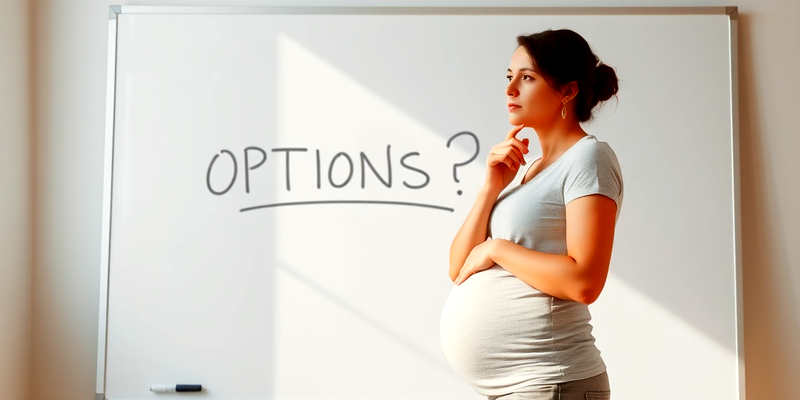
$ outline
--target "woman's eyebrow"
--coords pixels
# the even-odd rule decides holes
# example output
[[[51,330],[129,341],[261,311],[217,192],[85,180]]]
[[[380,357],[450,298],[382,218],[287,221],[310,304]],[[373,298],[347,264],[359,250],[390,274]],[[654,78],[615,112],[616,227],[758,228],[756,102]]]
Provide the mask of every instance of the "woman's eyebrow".
[[[526,67],[522,68],[520,68],[519,71],[527,71],[534,72],[536,71],[532,68]],[[510,68],[506,71],[509,72],[513,72]]]

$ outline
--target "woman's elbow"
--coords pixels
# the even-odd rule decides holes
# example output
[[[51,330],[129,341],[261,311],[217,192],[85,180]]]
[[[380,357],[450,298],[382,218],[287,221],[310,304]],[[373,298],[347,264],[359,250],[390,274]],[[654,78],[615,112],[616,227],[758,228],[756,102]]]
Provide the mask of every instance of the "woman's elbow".
[[[583,264],[576,261],[578,268],[574,277],[576,283],[572,288],[572,299],[583,304],[589,305],[595,302],[599,297],[606,283],[609,267],[608,263],[589,263]]]
[[[588,280],[579,285],[578,290],[574,294],[574,300],[583,304],[589,305],[595,302],[599,297],[603,289],[605,283],[605,279],[600,280]]]
[[[575,301],[579,302],[586,305],[589,305],[593,303],[598,299],[600,294],[600,290],[590,289],[582,291],[576,296]]]

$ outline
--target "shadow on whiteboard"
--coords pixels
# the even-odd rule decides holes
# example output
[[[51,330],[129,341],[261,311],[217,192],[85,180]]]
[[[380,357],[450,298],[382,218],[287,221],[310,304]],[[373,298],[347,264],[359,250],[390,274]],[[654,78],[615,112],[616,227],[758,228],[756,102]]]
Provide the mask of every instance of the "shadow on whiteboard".
[[[462,31],[453,31],[450,47],[442,48],[426,43],[423,35],[416,37],[396,35],[388,28],[380,38],[359,38],[354,30],[352,46],[336,46],[312,30],[284,31],[279,38],[280,67],[279,91],[281,104],[286,106],[279,115],[279,131],[290,135],[292,124],[314,124],[300,105],[312,95],[318,99],[334,93],[329,103],[322,103],[313,109],[321,122],[346,127],[350,124],[371,126],[405,132],[425,132],[424,140],[444,141],[457,129],[474,131],[481,140],[482,153],[472,165],[467,166],[461,184],[469,201],[481,182],[486,151],[503,136],[508,128],[504,94],[506,66],[514,47],[514,36],[521,33],[515,28],[496,34],[508,38],[509,46],[479,55],[472,53],[470,43],[487,39],[484,31],[476,30],[480,35]],[[588,131],[609,142],[619,155],[626,181],[625,201],[618,229],[611,275],[640,293],[639,297],[626,297],[626,301],[639,302],[649,299],[660,307],[659,315],[669,312],[733,354],[735,350],[735,327],[732,314],[717,313],[719,307],[732,308],[735,296],[725,297],[734,287],[733,261],[727,253],[713,261],[718,265],[703,264],[703,253],[727,249],[729,236],[718,239],[719,221],[711,221],[706,208],[691,209],[680,190],[690,190],[686,179],[675,182],[676,154],[663,150],[681,140],[671,126],[655,127],[647,117],[671,118],[675,112],[690,113],[665,107],[653,109],[649,96],[670,96],[669,87],[677,84],[662,79],[655,64],[668,62],[671,53],[665,51],[661,59],[640,60],[613,43],[623,32],[589,26],[584,29],[575,28],[587,38],[604,60],[616,66],[623,82],[618,106],[603,109],[596,124],[586,126]],[[435,97],[442,86],[456,91],[441,95],[446,99],[460,98],[458,102],[450,101],[435,109],[423,106],[418,96]],[[711,183],[704,177],[697,177],[700,186],[709,191],[708,201],[731,193],[729,188]],[[466,74],[459,66],[473,63],[480,56],[485,74],[480,79]],[[614,285],[609,285],[601,298],[614,298],[604,304],[616,304],[622,293],[614,293]],[[603,313],[605,318],[631,323],[620,310]],[[658,227],[665,219],[686,227],[678,231]],[[476,93],[487,93],[486,84],[494,86],[497,97],[476,97]],[[458,214],[470,205],[462,197],[454,206]],[[658,40],[691,43],[692,37],[676,37]],[[439,176],[452,182],[448,174],[451,163],[446,163]],[[427,59],[417,57],[411,64],[404,59],[421,53],[429,55]],[[347,104],[363,107],[355,113],[343,109]],[[315,84],[326,82],[321,86],[304,86],[311,75]],[[723,274],[729,268],[729,276],[719,281],[720,262]],[[725,207],[720,207],[721,220],[726,222]],[[383,50],[364,53],[369,45]],[[497,75],[496,82],[487,82],[485,76]],[[702,173],[690,169],[685,173],[690,176]],[[692,108],[704,113],[704,108],[688,104]],[[730,149],[712,143],[724,153]],[[395,61],[402,69],[390,68]],[[730,168],[723,158],[721,167]],[[691,137],[696,133],[689,131],[684,134]],[[466,148],[461,158],[469,155]],[[644,42],[657,40],[645,37]]]

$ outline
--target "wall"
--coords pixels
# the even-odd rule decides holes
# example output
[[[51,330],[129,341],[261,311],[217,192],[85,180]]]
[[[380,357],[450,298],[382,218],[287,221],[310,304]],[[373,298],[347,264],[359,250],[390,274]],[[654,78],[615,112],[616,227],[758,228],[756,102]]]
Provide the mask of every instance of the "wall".
[[[121,3],[96,0],[34,0],[34,73],[33,110],[35,219],[33,224],[32,397],[38,400],[92,398],[94,392],[100,246],[107,31],[107,5]],[[791,206],[800,203],[800,182],[791,171],[798,169],[792,151],[800,147],[800,139],[792,118],[800,89],[800,53],[795,49],[800,32],[800,3],[793,0],[741,0],[738,4],[740,12],[740,92],[742,211],[747,389],[748,400],[788,399],[800,392],[800,343],[795,338],[800,336],[800,247],[792,244],[800,242],[800,210]],[[492,5],[523,6],[650,6],[666,4],[652,0],[564,1],[517,1],[502,1]],[[430,2],[366,1],[345,3],[351,5],[401,4],[419,6]],[[706,0],[669,5],[714,6],[732,5],[728,1]],[[125,4],[216,4],[209,1],[150,1]],[[238,5],[289,5],[293,2],[241,1]],[[469,1],[439,1],[438,5],[481,5],[489,2]],[[23,341],[16,336],[10,341],[0,340],[3,347]],[[330,2],[320,0],[301,3],[320,6]],[[20,316],[11,319],[24,321],[25,304]],[[13,272],[24,277],[24,266]],[[13,314],[3,311],[0,318]]]
[[[29,65],[30,29],[28,3],[24,0],[5,0],[0,3],[0,389],[0,397],[9,400],[23,400],[28,398],[30,353],[31,254],[30,131],[30,80]]]

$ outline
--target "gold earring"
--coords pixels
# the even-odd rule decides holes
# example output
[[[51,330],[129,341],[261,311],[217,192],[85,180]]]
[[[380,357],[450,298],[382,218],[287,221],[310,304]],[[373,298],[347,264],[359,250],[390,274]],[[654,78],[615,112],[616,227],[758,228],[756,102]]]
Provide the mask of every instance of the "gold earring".
[[[561,115],[562,119],[565,119],[566,115],[566,101],[563,101],[562,109],[561,111]]]

